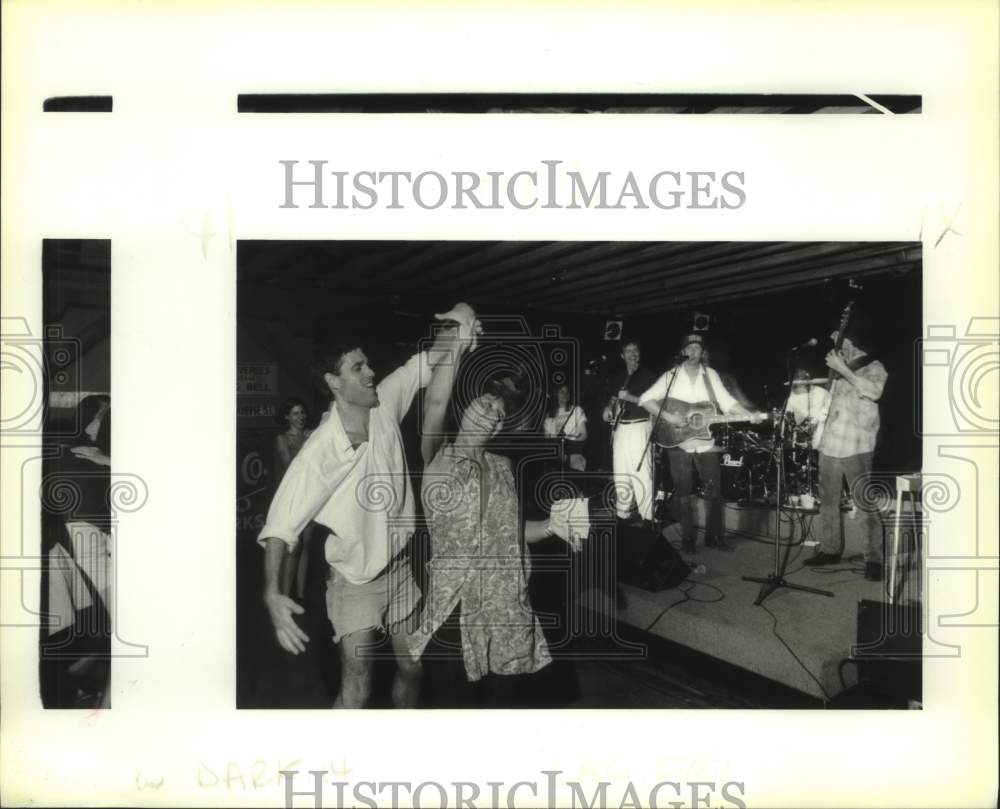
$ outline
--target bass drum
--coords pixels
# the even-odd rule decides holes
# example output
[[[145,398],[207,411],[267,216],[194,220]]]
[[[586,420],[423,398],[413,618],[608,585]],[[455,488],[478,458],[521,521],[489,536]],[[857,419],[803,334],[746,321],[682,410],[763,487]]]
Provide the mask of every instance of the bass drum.
[[[721,495],[724,500],[742,504],[765,503],[773,486],[773,469],[770,463],[770,452],[759,448],[752,448],[738,454],[725,451],[720,458],[721,482]]]
[[[720,486],[721,498],[725,501],[735,502],[747,499],[749,494],[749,475],[746,465],[749,453],[742,451],[724,450],[720,455]]]

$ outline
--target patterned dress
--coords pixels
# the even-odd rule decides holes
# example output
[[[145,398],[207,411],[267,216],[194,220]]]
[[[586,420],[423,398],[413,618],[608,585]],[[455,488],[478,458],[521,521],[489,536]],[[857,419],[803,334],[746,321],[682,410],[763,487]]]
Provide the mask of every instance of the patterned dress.
[[[460,629],[464,665],[469,681],[476,681],[489,674],[511,675],[535,672],[552,661],[538,620],[529,604],[527,588],[528,563],[521,545],[521,523],[510,460],[485,452],[480,461],[447,444],[425,470],[422,495],[430,531],[432,552],[422,622],[410,641],[413,655],[419,656],[436,631],[460,604]]]

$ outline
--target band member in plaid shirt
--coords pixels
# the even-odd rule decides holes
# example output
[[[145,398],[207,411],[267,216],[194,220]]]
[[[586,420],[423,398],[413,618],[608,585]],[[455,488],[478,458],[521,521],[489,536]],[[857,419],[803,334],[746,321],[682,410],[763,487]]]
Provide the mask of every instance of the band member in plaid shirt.
[[[846,329],[840,352],[830,351],[826,357],[826,365],[839,375],[832,384],[828,415],[819,446],[820,543],[816,553],[803,563],[808,566],[834,564],[840,561],[844,545],[840,510],[842,483],[845,479],[851,492],[856,482],[871,473],[873,455],[880,422],[878,403],[888,376],[884,365],[864,350],[865,344],[859,315],[855,314],[852,324]],[[865,559],[865,578],[874,581],[881,580],[883,558],[881,536],[875,510],[862,504],[857,507],[866,542]],[[835,330],[831,336],[836,345],[838,334]]]

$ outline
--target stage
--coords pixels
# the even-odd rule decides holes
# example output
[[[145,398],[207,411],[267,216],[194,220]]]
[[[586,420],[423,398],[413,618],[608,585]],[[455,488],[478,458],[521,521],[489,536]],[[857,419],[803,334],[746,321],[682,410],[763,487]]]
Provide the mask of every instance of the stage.
[[[846,549],[840,564],[812,569],[801,564],[814,550],[802,542],[803,532],[808,540],[812,513],[802,513],[789,525],[790,515],[783,515],[782,537],[787,540],[790,529],[792,543],[785,577],[789,582],[833,592],[832,597],[780,588],[767,597],[762,606],[754,606],[761,585],[743,580],[743,576],[763,577],[774,572],[773,508],[726,506],[727,534],[734,553],[705,548],[699,538],[698,553],[685,559],[698,567],[681,585],[655,593],[624,582],[617,599],[601,590],[590,590],[581,596],[582,605],[635,629],[700,652],[827,702],[858,682],[857,666],[845,662],[857,640],[857,603],[863,599],[885,601],[885,582],[865,581],[861,539],[849,512],[845,512]],[[650,539],[632,529],[623,536],[624,581],[635,581],[629,570],[650,545]],[[679,551],[681,538],[676,523],[662,529],[662,536]],[[903,599],[916,592],[916,571],[911,571],[903,589]]]

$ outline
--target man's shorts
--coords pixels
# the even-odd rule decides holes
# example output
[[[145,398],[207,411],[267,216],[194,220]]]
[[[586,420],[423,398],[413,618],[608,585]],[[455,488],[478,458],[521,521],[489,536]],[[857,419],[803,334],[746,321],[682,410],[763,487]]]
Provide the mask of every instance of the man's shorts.
[[[332,567],[328,578],[326,597],[328,615],[334,631],[333,638],[335,643],[350,634],[364,630],[393,630],[413,615],[422,595],[413,577],[408,556],[402,553],[395,557],[377,577],[368,583],[359,585],[349,582]]]

